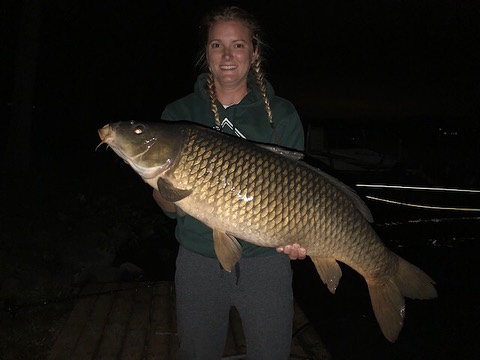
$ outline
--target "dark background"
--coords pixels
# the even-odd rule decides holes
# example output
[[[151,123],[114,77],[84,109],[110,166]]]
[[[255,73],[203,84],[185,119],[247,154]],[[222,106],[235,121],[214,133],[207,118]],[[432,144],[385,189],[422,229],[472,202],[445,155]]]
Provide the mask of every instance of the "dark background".
[[[47,244],[53,239],[59,243],[68,239],[86,253],[96,238],[114,232],[123,223],[139,242],[141,232],[153,231],[146,251],[136,259],[153,279],[172,276],[172,256],[166,261],[158,260],[157,240],[169,231],[151,198],[151,191],[112,151],[94,150],[100,141],[96,130],[108,122],[127,120],[157,120],[166,104],[192,91],[196,76],[197,28],[202,13],[221,1],[153,1],[7,0],[1,5],[1,56],[0,111],[3,139],[0,143],[1,166],[2,234],[11,235],[16,227],[21,228],[23,249],[42,249],[50,265],[60,251]],[[277,1],[231,1],[255,13],[263,26],[268,49],[266,70],[277,94],[295,103],[307,131],[312,126],[332,126],[337,139],[351,141],[356,135],[345,135],[366,127],[386,143],[398,141],[399,130],[404,148],[412,159],[422,158],[419,168],[434,164],[436,169],[450,168],[437,178],[421,179],[437,185],[460,185],[479,189],[479,147],[478,143],[480,107],[480,7],[478,1],[462,0],[296,1],[285,3]],[[336,296],[330,295],[307,262],[295,263],[295,288],[297,300],[301,302],[335,359],[409,359],[470,358],[478,352],[479,310],[478,270],[475,263],[478,252],[478,218],[455,214],[454,221],[415,222],[426,214],[408,213],[409,223],[404,213],[370,203],[382,239],[395,251],[428,272],[437,282],[441,301],[407,302],[407,321],[398,342],[392,345],[383,338],[370,311],[369,298],[361,278],[346,268]],[[133,252],[128,245],[119,256],[131,261]],[[428,214],[435,220],[449,218],[452,214]],[[68,272],[55,261],[52,273]],[[13,253],[11,244],[0,242],[5,253]],[[395,173],[389,178],[394,184],[404,179]],[[478,208],[478,200],[466,199]],[[356,181],[355,174],[349,174],[348,180]],[[161,256],[169,256],[164,248]]]
[[[60,149],[91,154],[97,141],[96,129],[108,122],[123,120],[157,120],[166,104],[192,91],[196,75],[197,27],[203,12],[221,1],[112,1],[9,0],[4,2],[2,14],[3,45],[2,54],[1,114],[7,124],[13,119],[8,135],[16,138],[20,132],[25,132],[18,142],[29,136],[27,129],[15,126],[20,121],[32,121],[33,153],[56,158]],[[264,29],[266,42],[270,46],[265,69],[278,94],[294,102],[305,122],[327,119],[364,118],[381,119],[381,127],[390,119],[399,124],[407,119],[448,121],[452,123],[459,120],[477,122],[480,111],[479,99],[480,59],[480,10],[477,1],[459,0],[423,0],[418,1],[378,0],[374,1],[293,1],[281,5],[276,1],[234,1],[257,15]],[[38,167],[39,158],[29,165]]]

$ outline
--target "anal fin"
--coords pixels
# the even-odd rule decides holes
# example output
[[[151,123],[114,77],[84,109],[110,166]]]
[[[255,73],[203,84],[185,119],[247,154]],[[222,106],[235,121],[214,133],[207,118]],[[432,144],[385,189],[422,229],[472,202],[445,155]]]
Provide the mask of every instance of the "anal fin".
[[[310,256],[316,268],[318,273],[324,284],[326,284],[331,293],[335,293],[337,287],[342,274],[341,268],[337,262],[334,258],[330,258],[315,256]]]

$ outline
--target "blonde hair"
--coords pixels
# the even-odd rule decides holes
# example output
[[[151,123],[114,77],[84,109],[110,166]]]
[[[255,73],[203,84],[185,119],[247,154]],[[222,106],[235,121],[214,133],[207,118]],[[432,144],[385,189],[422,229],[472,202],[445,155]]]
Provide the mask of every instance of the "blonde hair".
[[[220,117],[216,101],[216,95],[213,75],[210,71],[208,66],[206,54],[206,49],[209,31],[213,24],[219,21],[240,21],[249,29],[252,35],[252,43],[258,55],[256,60],[250,68],[250,72],[254,77],[260,92],[269,121],[270,125],[274,128],[273,117],[269,99],[267,95],[267,88],[265,76],[262,66],[263,58],[262,51],[265,46],[261,39],[260,33],[261,29],[255,17],[246,11],[236,6],[221,6],[214,9],[203,18],[200,28],[200,39],[201,43],[200,52],[197,63],[198,70],[207,72],[207,87],[209,95],[211,112],[213,112],[215,123],[220,128]]]

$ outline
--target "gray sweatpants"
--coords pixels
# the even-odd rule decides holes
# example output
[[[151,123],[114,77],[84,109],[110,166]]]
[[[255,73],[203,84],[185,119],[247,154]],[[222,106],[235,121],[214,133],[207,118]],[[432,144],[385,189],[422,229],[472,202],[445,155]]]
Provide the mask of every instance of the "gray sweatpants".
[[[177,329],[180,342],[179,360],[214,360],[221,359],[224,350],[229,321],[229,313],[231,306],[235,306],[240,314],[247,344],[247,360],[288,360],[291,346],[293,311],[292,271],[289,257],[283,254],[276,254],[271,256],[250,258],[242,258],[235,270],[230,273],[222,269],[217,259],[212,259],[193,253],[180,246],[177,258],[175,279],[177,308]]]

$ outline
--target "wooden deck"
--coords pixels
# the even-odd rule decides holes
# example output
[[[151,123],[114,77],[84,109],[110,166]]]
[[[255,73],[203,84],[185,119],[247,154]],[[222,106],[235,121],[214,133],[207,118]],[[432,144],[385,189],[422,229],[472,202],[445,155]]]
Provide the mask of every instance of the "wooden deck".
[[[175,307],[175,296],[173,282],[157,282],[153,283],[91,283],[83,289],[80,297],[66,322],[51,351],[48,360],[105,360],[109,359],[128,360],[132,359],[165,360],[176,359],[178,340],[176,334]],[[300,308],[296,304],[291,359],[327,360],[331,358],[322,342]],[[245,359],[246,344],[239,316],[233,307],[230,318],[229,332],[225,348],[224,359]]]

